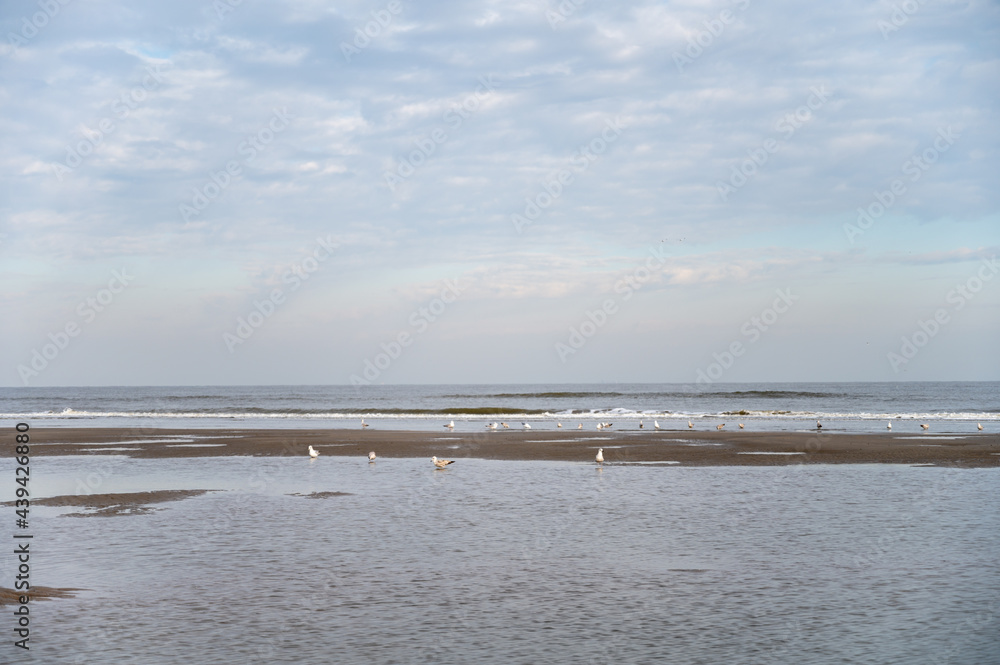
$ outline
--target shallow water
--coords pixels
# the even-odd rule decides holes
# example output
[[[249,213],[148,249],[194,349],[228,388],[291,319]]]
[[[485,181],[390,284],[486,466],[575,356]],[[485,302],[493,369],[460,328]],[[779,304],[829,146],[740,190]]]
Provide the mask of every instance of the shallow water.
[[[1000,513],[995,509],[1000,471],[865,465],[708,468],[462,460],[439,472],[425,459],[380,459],[374,464],[347,458],[231,458],[134,460],[123,457],[38,458],[32,469],[33,496],[74,493],[82,481],[101,493],[162,489],[227,490],[165,504],[154,514],[100,518],[59,517],[79,508],[32,508],[32,576],[37,585],[88,588],[75,599],[32,603],[31,652],[13,654],[22,662],[53,663],[871,663],[989,663],[1000,655]],[[349,496],[314,499],[287,495],[323,491],[351,492]],[[14,570],[10,556],[4,557],[0,585],[11,586]],[[14,478],[10,460],[3,460],[0,478]],[[0,663],[15,651],[9,643],[0,646]]]

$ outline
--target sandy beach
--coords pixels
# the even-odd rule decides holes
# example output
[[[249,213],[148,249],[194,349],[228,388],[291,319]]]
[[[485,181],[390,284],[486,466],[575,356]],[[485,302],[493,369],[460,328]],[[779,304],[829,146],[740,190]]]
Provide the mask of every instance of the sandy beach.
[[[695,466],[765,466],[804,463],[867,463],[920,464],[961,467],[1000,467],[1000,434],[977,433],[966,436],[946,436],[881,433],[859,435],[821,432],[674,431],[548,431],[420,432],[373,429],[361,430],[261,430],[227,429],[206,430],[105,428],[32,428],[32,456],[115,454],[139,458],[243,456],[306,456],[310,444],[324,456],[364,457],[373,449],[380,459],[429,457],[470,458],[509,460],[593,461],[597,448],[603,448],[606,464],[627,464],[671,462]]]

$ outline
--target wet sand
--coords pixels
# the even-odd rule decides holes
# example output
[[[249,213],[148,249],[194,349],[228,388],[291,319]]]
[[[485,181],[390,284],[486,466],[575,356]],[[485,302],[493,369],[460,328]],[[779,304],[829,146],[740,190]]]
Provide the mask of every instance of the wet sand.
[[[798,432],[708,431],[672,430],[651,431],[511,430],[468,432],[419,432],[372,429],[360,430],[200,430],[109,428],[32,428],[31,433],[31,456],[116,454],[139,458],[166,458],[236,456],[308,456],[307,449],[310,444],[324,456],[346,456],[364,458],[373,449],[380,459],[442,456],[450,459],[545,460],[593,462],[597,448],[604,448],[605,465],[676,462],[688,466],[767,466],[806,463],[881,463],[968,467],[1000,467],[1000,434],[975,432],[964,436],[925,434]]]
[[[0,587],[0,606],[18,604],[20,596],[30,596],[30,601],[43,600],[47,600],[55,598],[74,598],[77,592],[85,590],[74,588],[56,588],[40,586],[32,586],[30,590],[17,590],[8,588]]]
[[[87,513],[70,513],[63,516],[71,517],[100,517],[135,514],[144,514],[157,510],[148,504],[153,504],[180,500],[195,496],[199,496],[213,490],[160,490],[154,491],[127,493],[64,495],[31,499],[33,505],[66,507],[67,506],[95,509]],[[12,500],[0,505],[9,506],[15,505]]]

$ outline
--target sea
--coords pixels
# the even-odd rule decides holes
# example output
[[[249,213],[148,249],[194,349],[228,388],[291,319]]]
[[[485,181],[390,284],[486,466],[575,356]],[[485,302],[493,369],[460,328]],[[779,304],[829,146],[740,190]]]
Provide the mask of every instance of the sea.
[[[703,426],[738,420],[762,431],[784,431],[814,428],[817,420],[832,431],[865,432],[885,430],[889,422],[902,431],[919,430],[919,424],[932,423],[935,433],[962,433],[980,421],[1000,426],[1000,382],[914,382],[906,383],[580,384],[516,385],[249,386],[0,388],[0,421],[27,421],[33,426],[207,428],[356,428],[363,417],[368,425],[387,429],[434,430],[453,420],[457,427],[480,428],[487,422],[530,423],[533,428],[555,428],[557,423],[590,427],[599,422],[610,422],[618,429],[636,429],[641,420],[646,427],[654,420],[666,429],[685,429],[688,421]]]
[[[79,590],[74,598],[30,601],[30,651],[18,648],[14,607],[0,607],[0,663],[81,664],[409,664],[780,664],[963,665],[1000,663],[1000,468],[957,468],[880,464],[721,467],[463,459],[439,471],[427,459],[320,456],[133,459],[123,455],[30,456],[30,497],[184,489],[215,491],[154,506],[153,513],[97,516],[79,507],[31,506],[26,527],[15,526],[15,506],[4,506],[8,554],[0,558],[0,587],[13,587],[21,565],[13,554],[16,535],[30,535],[30,584]],[[936,429],[998,426],[998,383],[944,384],[776,384],[717,386],[699,395],[671,385],[485,386],[382,386],[361,392],[336,387],[5,389],[2,409],[12,437],[16,421],[48,426],[281,427],[356,427],[361,416],[384,428],[439,428],[443,417],[470,428],[495,417],[554,427],[558,419],[598,422],[613,418],[630,427],[648,417],[679,426],[747,412],[739,418],[777,429],[806,428],[819,418],[835,429],[880,428],[888,418],[901,430],[928,419]],[[17,489],[14,455],[0,457],[0,500],[12,501]]]

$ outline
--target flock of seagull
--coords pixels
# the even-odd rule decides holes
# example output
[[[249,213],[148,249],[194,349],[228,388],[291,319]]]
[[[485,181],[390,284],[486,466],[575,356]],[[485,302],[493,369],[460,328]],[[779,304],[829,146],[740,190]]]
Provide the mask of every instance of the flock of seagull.
[[[454,462],[454,460],[445,460],[432,456],[431,461],[437,469],[443,469]],[[486,429],[497,430],[500,426],[504,429],[511,429],[506,422],[493,422],[486,424]],[[603,448],[599,448],[594,461],[600,464],[604,463]],[[317,458],[320,453],[309,444],[308,452],[311,459]],[[614,423],[602,423],[597,423],[596,430],[610,429]],[[377,456],[374,451],[370,451],[367,456],[370,464],[375,462]],[[455,425],[453,420],[443,426],[443,427],[454,431]],[[528,430],[532,429],[530,424],[526,422],[521,422],[523,429]],[[655,430],[661,430],[660,424],[655,419],[653,423]],[[925,423],[919,426],[925,431],[929,431],[930,425]],[[716,428],[719,432],[725,427],[725,423],[717,424]],[[362,429],[370,426],[362,418],[361,423]],[[816,429],[821,430],[823,426],[821,422],[817,420]],[[977,423],[977,428],[980,432],[984,429],[981,423]],[[644,422],[640,420],[638,429],[644,429]],[[688,420],[688,428],[693,430],[694,424]],[[738,423],[739,430],[745,429],[744,423]],[[892,424],[890,421],[887,425],[887,430],[892,430]],[[584,425],[580,422],[577,429],[582,430]],[[557,422],[557,428],[562,428],[561,422]]]

